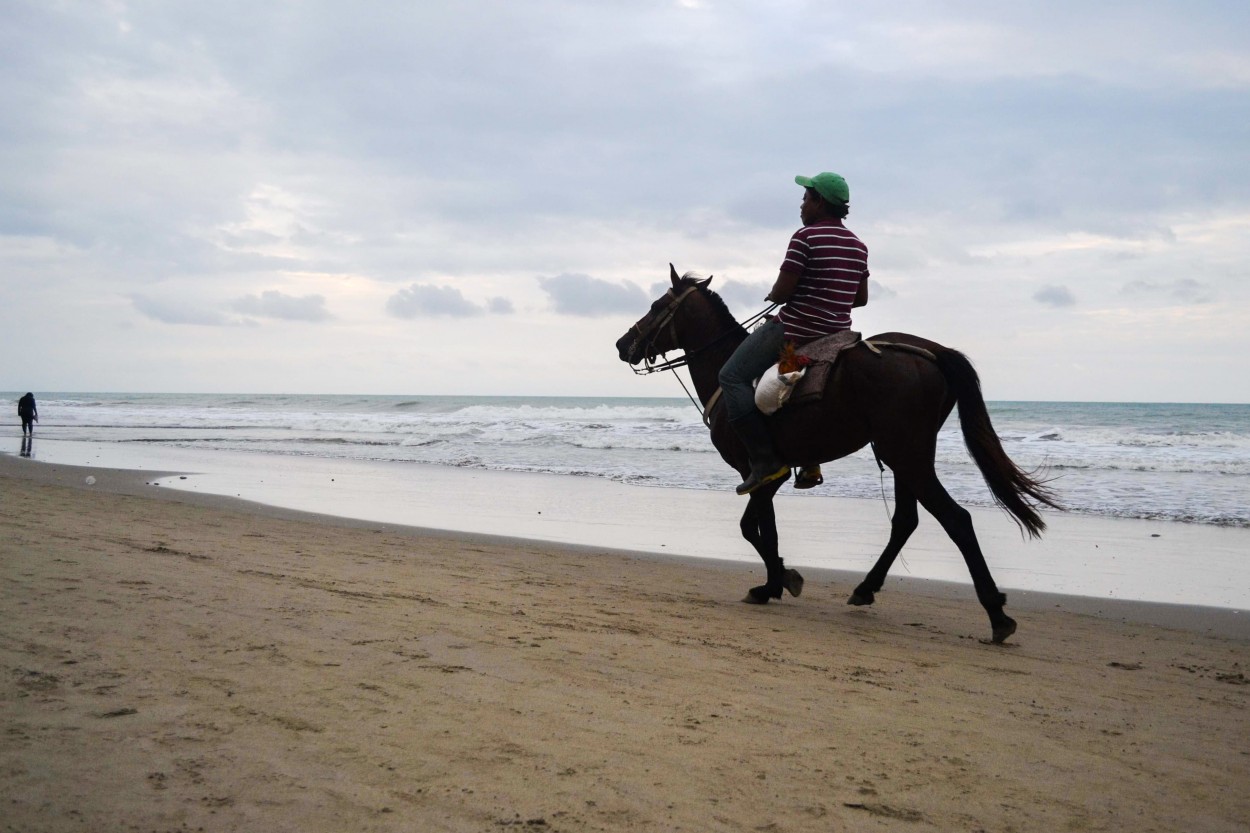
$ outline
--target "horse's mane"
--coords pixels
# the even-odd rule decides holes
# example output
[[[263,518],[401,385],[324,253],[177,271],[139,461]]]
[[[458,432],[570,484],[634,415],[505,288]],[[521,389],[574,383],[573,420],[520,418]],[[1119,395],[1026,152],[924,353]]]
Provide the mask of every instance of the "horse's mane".
[[[742,333],[745,337],[746,331],[733,315],[721,296],[706,286],[700,285],[707,277],[693,272],[686,272],[679,281],[679,287],[683,289],[694,285],[708,302],[716,315],[728,324],[736,331]]]

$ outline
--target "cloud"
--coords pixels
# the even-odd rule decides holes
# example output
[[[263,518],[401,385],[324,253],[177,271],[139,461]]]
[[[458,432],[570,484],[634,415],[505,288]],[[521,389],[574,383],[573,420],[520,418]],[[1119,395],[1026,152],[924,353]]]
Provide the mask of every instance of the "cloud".
[[[388,313],[398,318],[407,319],[434,317],[468,318],[491,314],[509,314],[513,312],[512,302],[502,297],[489,298],[485,305],[479,305],[465,298],[455,287],[426,285],[414,283],[409,287],[398,291],[388,299],[386,307]]]
[[[764,309],[768,304],[765,298],[771,288],[771,283],[765,282],[749,282],[728,280],[718,286],[714,279],[712,286],[731,308],[737,310],[750,310],[752,313]]]
[[[1183,303],[1198,304],[1211,303],[1214,299],[1214,294],[1208,285],[1189,278],[1183,278],[1168,282],[1158,282],[1143,280],[1134,280],[1124,285],[1121,290],[1122,294],[1134,297],[1164,298]]]
[[[300,297],[292,296],[278,291],[268,290],[258,295],[248,295],[235,300],[229,305],[236,311],[247,314],[284,320],[313,322],[329,320],[332,316],[326,311],[324,295],[312,294]]]
[[[1065,286],[1059,285],[1049,285],[1040,289],[1033,295],[1033,299],[1043,304],[1058,308],[1069,307],[1075,305],[1076,299],[1072,292]]]
[[[170,302],[136,294],[130,296],[133,306],[142,314],[149,318],[163,323],[177,325],[222,326],[232,323],[225,315],[212,309],[183,302]]]
[[[646,309],[650,300],[637,285],[625,283],[617,284],[576,273],[567,273],[551,277],[539,277],[538,281],[541,288],[548,296],[558,313],[577,316],[596,317],[618,314],[639,314]]]
[[[796,174],[836,169],[852,183],[851,226],[870,248],[871,299],[889,312],[890,327],[960,335],[991,319],[1005,330],[1023,330],[1040,304],[1092,310],[1109,298],[1146,308],[1211,302],[1250,321],[1250,142],[1250,58],[1243,3],[1146,3],[1125,38],[1120,10],[1067,0],[1058,4],[749,4],[683,0],[649,4],[485,1],[486,14],[467,16],[447,3],[391,4],[365,16],[328,0],[305,0],[295,16],[281,4],[72,4],[13,3],[0,60],[0,158],[0,272],[7,287],[0,328],[18,343],[49,329],[92,334],[102,362],[135,371],[112,334],[142,318],[174,325],[148,328],[149,384],[220,389],[238,378],[228,363],[208,364],[194,377],[167,357],[203,337],[198,327],[318,320],[316,327],[258,326],[236,333],[266,343],[248,351],[283,368],[326,342],[349,342],[357,352],[385,353],[395,318],[437,316],[463,323],[473,350],[503,352],[514,301],[573,353],[594,351],[595,317],[642,315],[670,261],[719,275],[713,286],[740,317],[758,311],[798,217]],[[316,385],[408,389],[411,370],[315,376]],[[805,112],[805,132],[830,141],[802,142],[775,127]],[[506,379],[509,386],[546,389],[547,373]],[[1229,337],[1228,355],[1250,352],[1248,330]],[[839,90],[837,107],[809,107],[828,89]],[[588,368],[582,390],[613,390]],[[1055,316],[1048,325],[1078,328],[1077,316]],[[265,295],[265,287],[325,296]],[[73,356],[59,372],[74,379]]]
[[[505,315],[514,313],[514,307],[512,303],[509,299],[502,297],[495,297],[488,299],[486,306],[488,312],[492,314],[498,314]]]
[[[887,286],[871,278],[869,280],[869,301],[888,299],[897,297],[898,293]]]

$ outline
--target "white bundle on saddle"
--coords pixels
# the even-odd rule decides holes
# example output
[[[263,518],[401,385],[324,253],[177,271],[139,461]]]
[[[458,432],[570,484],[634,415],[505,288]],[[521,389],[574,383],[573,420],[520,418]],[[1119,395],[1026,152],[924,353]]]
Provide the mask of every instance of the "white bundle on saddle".
[[[805,368],[788,373],[780,373],[779,365],[775,365],[763,374],[756,384],[755,393],[755,402],[758,409],[765,414],[771,415],[777,411],[789,398],[795,386],[805,373]]]

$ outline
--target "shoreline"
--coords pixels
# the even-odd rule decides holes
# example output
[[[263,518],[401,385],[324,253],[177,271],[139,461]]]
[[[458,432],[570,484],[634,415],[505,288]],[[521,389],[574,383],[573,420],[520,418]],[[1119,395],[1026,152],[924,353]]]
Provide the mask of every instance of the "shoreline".
[[[742,575],[745,589],[748,576],[762,568],[758,559],[720,558],[671,552],[660,552],[530,537],[440,528],[365,519],[292,508],[215,493],[153,485],[157,481],[188,476],[176,471],[125,469],[22,460],[0,452],[0,479],[11,479],[251,514],[269,518],[363,530],[379,530],[410,537],[427,537],[461,545],[483,543],[498,546],[536,546],[583,555],[593,553],[622,558],[665,561]],[[1250,639],[1250,612],[1236,608],[1115,598],[1104,598],[1009,587],[1009,611],[1060,611],[1127,624],[1137,624],[1192,631],[1232,639]],[[968,601],[975,605],[969,582],[899,575],[897,566],[882,591],[942,599]],[[797,564],[809,582],[854,587],[872,564],[866,561],[863,572]],[[90,487],[84,483],[87,475],[97,479]]]

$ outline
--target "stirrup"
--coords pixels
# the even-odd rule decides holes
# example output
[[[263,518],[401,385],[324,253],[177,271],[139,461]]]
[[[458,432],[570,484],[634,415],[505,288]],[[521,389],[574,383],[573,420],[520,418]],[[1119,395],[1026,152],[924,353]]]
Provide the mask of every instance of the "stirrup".
[[[819,466],[811,467],[801,467],[793,485],[793,489],[800,490],[810,489],[820,485],[824,482]]]
[[[788,477],[791,471],[791,467],[787,464],[782,463],[779,468],[770,474],[757,478],[753,476],[754,474],[748,476],[747,480],[737,486],[735,490],[737,495],[747,495],[753,492],[762,486],[780,479]]]

